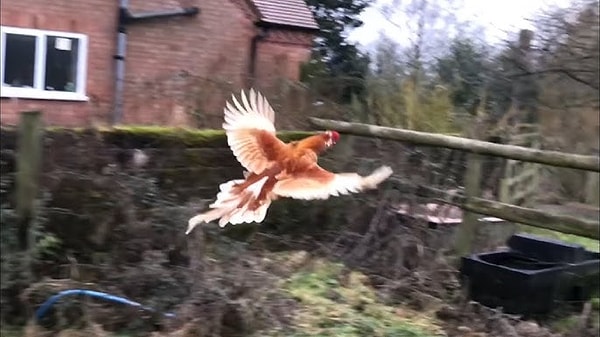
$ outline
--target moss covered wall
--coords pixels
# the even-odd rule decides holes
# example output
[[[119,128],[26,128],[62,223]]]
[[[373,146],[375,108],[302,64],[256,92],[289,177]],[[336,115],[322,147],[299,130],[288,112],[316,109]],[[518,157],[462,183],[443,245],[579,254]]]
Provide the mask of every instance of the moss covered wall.
[[[169,236],[157,239],[157,244],[184,245],[187,219],[205,208],[217,195],[219,183],[242,177],[242,168],[228,148],[224,133],[219,130],[195,130],[155,127],[122,127],[113,129],[76,129],[50,128],[45,131],[44,142],[41,204],[44,230],[60,239],[63,248],[72,250],[91,263],[91,256],[99,252],[108,252],[129,238],[128,230],[137,226],[143,230],[154,226],[164,235],[163,228],[169,228]],[[331,198],[326,201],[279,200],[270,207],[266,221],[259,226],[252,224],[228,228],[224,231],[266,231],[283,235],[316,234],[332,227],[367,224],[380,189],[356,195]],[[322,166],[337,172],[349,171],[365,174],[383,163],[393,166],[398,175],[407,177],[414,183],[426,183],[429,173],[423,170],[423,163],[413,162],[414,151],[399,144],[358,137],[343,136],[341,141],[319,159]],[[10,179],[15,168],[16,132],[12,129],[0,129],[1,167],[3,176],[2,201],[5,206],[13,208],[14,179]],[[150,158],[145,166],[136,168],[131,162],[136,149],[141,150]],[[285,141],[300,139],[311,134],[307,132],[282,132],[278,135]]]
[[[228,148],[224,132],[216,130],[195,130],[154,127],[124,127],[112,129],[76,129],[50,128],[45,131],[43,162],[44,175],[42,179],[44,188],[53,189],[56,183],[56,176],[69,172],[78,172],[84,175],[104,175],[116,171],[141,174],[156,179],[163,192],[177,195],[180,200],[186,200],[195,197],[209,198],[214,197],[215,188],[223,181],[241,177],[242,169]],[[0,134],[2,156],[1,171],[9,174],[15,170],[14,153],[16,146],[16,130],[3,128]],[[132,164],[132,157],[135,149],[140,149],[150,158],[147,164],[136,170]],[[282,132],[279,137],[286,140],[300,139],[311,133],[305,132]]]
[[[154,245],[168,244],[176,246],[185,241],[184,232],[188,218],[201,210],[215,198],[220,183],[242,177],[242,167],[235,159],[227,145],[224,132],[215,130],[195,130],[149,127],[123,127],[112,129],[76,129],[48,128],[44,134],[43,171],[40,215],[43,219],[43,230],[59,239],[62,251],[69,250],[78,256],[80,262],[97,263],[93,257],[101,253],[119,249],[118,244],[130,239],[127,228],[155,226],[161,234],[165,226],[169,228],[169,235],[156,240]],[[287,235],[299,231],[312,234],[333,224],[344,225],[348,209],[354,210],[358,200],[353,197],[342,197],[324,201],[307,202],[292,200],[279,200],[270,207],[266,222],[260,225],[239,226],[235,229],[227,228],[225,232],[237,231],[244,235],[257,230]],[[2,201],[5,207],[13,208],[16,137],[16,130],[3,128],[0,133],[1,167],[3,176]],[[361,165],[353,157],[353,140],[347,138],[324,156],[321,163],[324,167],[335,170],[350,169],[365,173],[379,165],[372,160],[380,155],[371,151],[371,159],[366,155]],[[143,151],[149,159],[145,166],[136,168],[131,162],[136,148]],[[280,132],[279,137],[286,141],[300,139],[312,134],[308,132]],[[371,198],[378,193],[373,191]]]

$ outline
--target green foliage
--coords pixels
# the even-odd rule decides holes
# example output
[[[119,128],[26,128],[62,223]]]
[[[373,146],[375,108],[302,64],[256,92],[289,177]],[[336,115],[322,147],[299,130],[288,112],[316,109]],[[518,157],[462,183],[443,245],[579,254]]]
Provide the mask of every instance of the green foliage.
[[[308,62],[302,63],[300,67],[300,79],[304,82],[310,82],[314,80],[324,78],[330,76],[329,71],[327,65],[324,60],[315,55],[315,52],[313,51],[311,58]]]
[[[408,78],[401,82],[398,91],[386,94],[374,89],[373,91],[369,90],[366,102],[366,108],[377,124],[386,126],[401,127],[422,131],[442,133],[452,133],[457,131],[457,127],[454,123],[453,110],[453,106],[450,100],[450,93],[444,86],[435,86],[432,88],[421,88],[415,87],[415,82]]]
[[[516,72],[516,66],[512,55],[513,53],[512,48],[506,47],[490,59],[490,78],[488,83],[490,108],[493,113],[500,116],[507,113],[513,101],[513,80],[506,75]]]
[[[424,131],[448,133],[456,131],[453,125],[453,107],[450,96],[450,91],[444,86],[437,85],[433,88],[429,89],[428,93],[421,98],[420,105],[421,103],[420,112],[416,114],[417,117],[414,123],[416,125],[415,129]]]
[[[0,306],[1,310],[0,321],[3,325],[7,321],[17,324],[22,324],[26,318],[23,314],[23,304],[18,298],[19,294],[35,279],[35,268],[49,259],[55,258],[62,247],[62,242],[56,235],[45,230],[44,226],[47,220],[45,213],[37,211],[31,221],[30,228],[33,245],[26,252],[19,249],[17,229],[17,216],[15,210],[3,199],[0,208]],[[50,198],[49,194],[44,193],[42,198],[35,202],[36,209],[42,208]],[[2,194],[8,194],[4,187],[10,185],[10,175],[3,175],[1,179]]]
[[[456,127],[453,122],[454,116],[454,107],[451,100],[451,91],[442,86],[418,80],[409,71],[410,65],[404,63],[400,54],[398,45],[387,38],[382,38],[377,46],[374,58],[376,62],[368,77],[367,84],[367,93],[364,105],[358,101],[353,103],[353,111],[367,110],[367,116],[360,119],[380,125],[405,128],[432,132],[447,133],[456,132]]]
[[[13,304],[14,297],[10,296],[13,291],[21,289],[25,285],[27,277],[27,271],[23,267],[26,256],[25,254],[16,252],[18,245],[16,229],[16,216],[15,211],[3,202],[0,206],[0,295],[1,321],[4,325],[7,317],[15,314]]]
[[[591,299],[591,302],[593,310],[600,311],[600,298],[596,297]]]
[[[388,38],[382,37],[381,41],[377,44],[374,56],[375,63],[373,69],[368,75],[366,84],[367,86],[367,93],[363,107],[360,100],[355,101],[353,105],[355,111],[364,110],[368,111],[362,119],[366,122],[374,123],[379,125],[396,126],[400,127],[406,124],[405,116],[402,111],[404,103],[404,100],[400,93],[402,89],[402,80],[406,77],[403,69],[403,65],[400,61],[400,57],[397,44]]]
[[[44,259],[55,259],[61,257],[62,247],[63,249],[63,243],[61,239],[52,233],[48,233],[44,231],[39,231],[37,234],[35,249],[32,254],[33,258],[40,261]]]
[[[482,86],[485,86],[488,74],[488,67],[486,63],[487,54],[483,46],[476,44],[473,40],[456,38],[452,42],[446,55],[440,58],[435,66],[436,72],[442,83],[450,87],[452,92],[452,102],[455,107],[468,108],[479,98],[479,94]]]
[[[343,87],[338,97],[328,97],[339,102],[349,103],[354,95],[361,95],[364,91],[364,79],[367,72],[369,61],[368,57],[360,52],[357,47],[346,39],[347,30],[361,26],[362,22],[359,18],[360,14],[373,0],[306,0],[311,9],[320,28],[311,59],[302,69],[301,80],[317,87],[318,92],[328,88],[318,86],[325,78],[335,79],[336,85]]]

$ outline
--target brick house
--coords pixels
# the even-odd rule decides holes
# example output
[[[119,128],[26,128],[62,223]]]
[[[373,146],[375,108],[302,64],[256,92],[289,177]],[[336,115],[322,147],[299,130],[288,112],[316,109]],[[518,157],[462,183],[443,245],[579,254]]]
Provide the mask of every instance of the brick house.
[[[271,85],[278,78],[298,80],[300,64],[309,59],[312,42],[318,27],[304,0],[92,0],[73,1],[53,0],[7,0],[2,3],[1,18],[1,125],[16,124],[19,111],[38,109],[43,110],[46,125],[81,126],[112,123],[179,125],[190,125],[190,111],[209,111],[222,113],[225,94],[230,95],[232,90],[253,87],[260,89]]]

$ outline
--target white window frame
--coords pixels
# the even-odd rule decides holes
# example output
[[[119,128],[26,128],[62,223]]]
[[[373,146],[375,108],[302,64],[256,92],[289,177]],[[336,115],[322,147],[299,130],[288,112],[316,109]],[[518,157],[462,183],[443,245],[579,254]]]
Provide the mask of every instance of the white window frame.
[[[86,92],[87,60],[88,46],[88,40],[86,35],[82,34],[58,31],[23,28],[4,26],[0,26],[0,41],[1,45],[0,56],[0,97],[24,98],[29,99],[61,100],[72,101],[89,101]],[[46,39],[48,35],[61,37],[78,39],[77,78],[75,92],[70,92],[45,90],[43,86],[44,85],[46,57]],[[33,36],[37,37],[36,41],[34,75],[34,87],[30,88],[12,87],[4,84],[4,75],[6,44],[5,37],[7,33],[12,34]]]

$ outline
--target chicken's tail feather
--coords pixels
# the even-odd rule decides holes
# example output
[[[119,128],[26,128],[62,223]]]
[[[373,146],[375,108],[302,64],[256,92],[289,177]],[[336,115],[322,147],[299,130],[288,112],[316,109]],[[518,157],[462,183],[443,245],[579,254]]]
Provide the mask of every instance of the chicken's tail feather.
[[[256,222],[259,223],[263,221],[270,205],[271,201],[268,197],[264,200],[257,200],[268,177],[264,177],[246,188],[240,191],[233,189],[234,185],[241,183],[245,180],[232,180],[220,185],[220,191],[217,195],[217,200],[213,203],[209,205],[210,210],[195,216],[189,219],[186,235],[190,233],[196,226],[202,223],[208,223],[219,219],[219,226],[223,227],[228,223],[235,224]]]
[[[364,189],[374,189],[381,183],[393,174],[392,169],[388,166],[381,166],[375,170],[369,175],[363,178],[363,182],[362,184]]]

